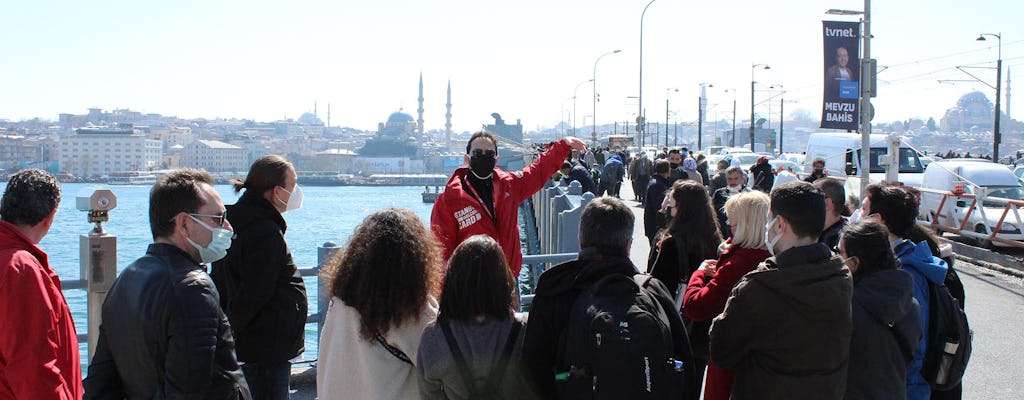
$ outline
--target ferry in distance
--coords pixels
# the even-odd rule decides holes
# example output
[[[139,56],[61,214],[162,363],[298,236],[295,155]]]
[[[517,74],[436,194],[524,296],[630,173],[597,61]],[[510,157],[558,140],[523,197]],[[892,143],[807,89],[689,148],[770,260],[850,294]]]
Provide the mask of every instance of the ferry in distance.
[[[107,183],[111,185],[152,185],[156,183],[157,179],[157,175],[146,171],[126,171],[124,172],[116,172],[111,174],[108,178]]]

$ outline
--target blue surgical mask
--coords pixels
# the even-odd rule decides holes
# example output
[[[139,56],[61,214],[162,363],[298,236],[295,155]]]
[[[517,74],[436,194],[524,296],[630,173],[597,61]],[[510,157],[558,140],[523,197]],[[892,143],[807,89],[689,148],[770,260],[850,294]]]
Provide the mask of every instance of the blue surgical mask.
[[[233,232],[227,229],[211,227],[194,216],[190,215],[188,216],[205,228],[211,231],[212,235],[212,241],[206,246],[201,246],[190,238],[186,237],[187,242],[194,247],[199,252],[202,264],[209,264],[225,257],[228,249],[230,248]]]

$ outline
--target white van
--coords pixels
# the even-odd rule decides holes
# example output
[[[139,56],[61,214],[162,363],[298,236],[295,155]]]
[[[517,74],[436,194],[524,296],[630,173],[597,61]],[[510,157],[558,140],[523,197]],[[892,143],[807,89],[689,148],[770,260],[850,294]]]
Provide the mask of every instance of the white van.
[[[860,180],[859,176],[861,156],[861,135],[857,133],[834,132],[811,133],[807,144],[804,163],[809,170],[814,159],[820,158],[825,159],[825,167],[829,176],[846,178],[847,195],[852,197],[859,203]],[[917,151],[908,146],[905,139],[901,141],[899,155],[899,173],[898,178],[905,186],[920,187],[924,170]],[[885,180],[885,165],[879,162],[880,157],[888,153],[888,135],[873,133],[870,137],[870,181],[875,182]],[[849,164],[850,170],[846,170]]]
[[[975,232],[987,235],[995,229],[996,225],[1004,210],[1005,203],[991,197],[1020,200],[1024,197],[1024,187],[1007,166],[980,159],[952,159],[932,162],[923,173],[922,188],[943,191],[953,190],[957,185],[962,185],[964,192],[970,194],[987,193],[986,200],[971,212],[967,227]],[[968,212],[973,200],[948,196],[941,212],[937,209],[944,196],[938,194],[923,192],[920,207],[920,216],[927,221],[936,221],[942,225],[958,228],[961,221]],[[1017,218],[1011,211],[1004,220],[997,237],[1012,240],[1024,240]],[[980,247],[989,247],[992,243],[986,239],[974,238]]]

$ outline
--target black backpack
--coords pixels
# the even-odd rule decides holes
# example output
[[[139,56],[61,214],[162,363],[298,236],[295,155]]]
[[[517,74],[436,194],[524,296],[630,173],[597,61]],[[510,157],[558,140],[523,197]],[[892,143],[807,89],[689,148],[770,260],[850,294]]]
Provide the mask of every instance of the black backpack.
[[[955,298],[945,286],[935,284],[929,281],[929,329],[925,354],[921,371],[922,376],[928,381],[933,390],[943,391],[952,389],[959,385],[968,364],[972,351],[972,339],[973,333],[970,329],[967,317]]]
[[[470,393],[467,399],[483,400],[502,399],[500,386],[504,377],[521,328],[521,323],[513,318],[513,323],[507,340],[500,356],[495,359],[482,390],[478,386],[465,358],[453,336],[447,320],[443,319],[438,320],[447,343],[452,353],[455,364],[460,376]]]
[[[682,398],[686,365],[674,359],[673,340],[668,313],[646,286],[652,277],[645,274],[628,275],[612,274],[602,278],[581,293],[572,306],[563,342],[565,354],[556,379],[557,399],[657,399]]]

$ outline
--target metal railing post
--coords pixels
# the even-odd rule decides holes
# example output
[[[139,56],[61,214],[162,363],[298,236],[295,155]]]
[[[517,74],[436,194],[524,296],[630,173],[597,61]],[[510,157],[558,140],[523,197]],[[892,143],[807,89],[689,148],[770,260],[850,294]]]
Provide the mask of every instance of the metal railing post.
[[[317,324],[317,338],[319,344],[319,339],[329,306],[331,297],[330,293],[330,289],[327,285],[327,280],[321,279],[320,271],[343,249],[332,242],[326,242],[317,248],[318,254],[318,259],[316,271],[318,292],[317,295],[317,313],[319,317]]]

